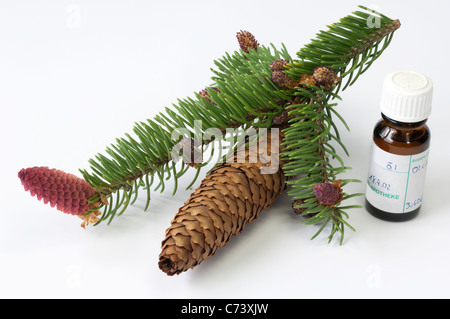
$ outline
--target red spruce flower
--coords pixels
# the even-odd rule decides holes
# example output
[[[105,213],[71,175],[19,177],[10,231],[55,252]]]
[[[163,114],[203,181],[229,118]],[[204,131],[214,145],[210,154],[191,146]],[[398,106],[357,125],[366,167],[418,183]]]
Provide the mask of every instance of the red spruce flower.
[[[80,217],[83,221],[82,226],[83,228],[91,222],[96,222],[99,220],[97,216],[101,214],[98,211],[87,214],[91,208],[98,206],[98,202],[89,204],[88,199],[96,194],[96,190],[86,181],[74,175],[66,173],[60,170],[54,169],[50,169],[47,167],[31,167],[33,168],[22,169],[18,174],[25,191],[30,191],[32,196],[37,196],[38,201],[43,199],[45,204],[50,203],[51,207],[55,207],[62,212]]]
[[[342,194],[341,184],[341,180],[337,180],[332,183],[319,183],[313,186],[313,192],[317,199],[318,199],[318,203],[322,205],[326,205],[332,207],[341,201],[343,197]]]

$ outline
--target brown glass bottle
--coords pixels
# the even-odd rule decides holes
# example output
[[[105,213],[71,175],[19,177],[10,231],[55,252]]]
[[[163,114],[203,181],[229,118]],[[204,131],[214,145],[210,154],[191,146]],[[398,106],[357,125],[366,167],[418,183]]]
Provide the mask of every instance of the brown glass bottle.
[[[384,220],[393,221],[404,221],[409,220],[417,216],[422,205],[426,170],[428,163],[428,159],[430,140],[430,131],[426,124],[428,117],[431,113],[432,85],[430,79],[420,73],[408,71],[400,71],[388,75],[385,80],[380,104],[382,117],[377,123],[373,132],[373,140],[366,191],[366,209],[374,216]]]
[[[430,141],[430,130],[426,124],[427,120],[411,123],[404,123],[393,120],[381,113],[382,117],[376,125],[373,132],[373,141],[376,146],[389,153],[400,155],[414,155],[422,153],[429,149]],[[421,205],[409,212],[405,213],[393,213],[382,210],[374,206],[366,199],[365,204],[368,211],[374,216],[384,220],[393,221],[406,221],[416,217],[419,212]]]

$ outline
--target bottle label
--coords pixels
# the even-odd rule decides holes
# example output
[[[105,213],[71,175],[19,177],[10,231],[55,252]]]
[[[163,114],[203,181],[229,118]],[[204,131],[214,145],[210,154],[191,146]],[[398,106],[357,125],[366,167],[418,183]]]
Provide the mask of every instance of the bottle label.
[[[429,149],[421,153],[413,155],[398,155],[389,153],[383,150],[373,143],[366,191],[366,199],[375,207],[383,211],[391,213],[407,213],[419,208],[422,203],[422,199],[428,159]]]

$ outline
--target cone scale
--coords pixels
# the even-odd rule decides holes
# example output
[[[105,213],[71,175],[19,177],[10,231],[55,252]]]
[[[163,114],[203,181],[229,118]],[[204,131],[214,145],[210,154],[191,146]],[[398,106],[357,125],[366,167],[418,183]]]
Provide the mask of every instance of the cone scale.
[[[235,153],[233,163],[222,163],[206,176],[194,193],[190,197],[184,206],[180,208],[166,232],[166,236],[162,243],[162,251],[159,257],[159,268],[169,276],[181,273],[198,265],[203,261],[214,255],[217,249],[226,245],[231,238],[241,233],[246,225],[256,219],[264,209],[268,209],[285,189],[285,179],[279,159],[279,147],[272,151],[269,143],[267,149],[258,148],[256,162],[250,162],[249,158],[255,158],[251,151],[247,151],[245,163],[237,163]],[[277,159],[278,169],[272,174],[263,174],[261,168],[270,164],[267,160],[260,161],[267,153],[272,160]]]

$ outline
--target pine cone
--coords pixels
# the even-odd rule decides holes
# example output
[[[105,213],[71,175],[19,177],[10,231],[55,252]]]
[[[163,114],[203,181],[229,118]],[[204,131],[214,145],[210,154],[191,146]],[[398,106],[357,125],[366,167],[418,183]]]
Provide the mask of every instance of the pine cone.
[[[25,191],[30,191],[32,196],[37,196],[38,200],[44,200],[45,205],[50,203],[51,207],[55,207],[62,212],[73,215],[77,215],[84,220],[82,227],[89,223],[98,221],[98,212],[87,215],[83,215],[88,213],[91,208],[98,206],[99,203],[89,203],[88,200],[96,194],[96,190],[85,180],[59,170],[53,169],[46,167],[31,167],[33,168],[22,169],[18,174]]]
[[[258,153],[258,162],[249,164],[250,155],[255,155],[253,151],[247,152],[245,163],[236,163],[236,153],[234,163],[223,163],[219,165],[209,174],[204,179],[201,184],[175,216],[166,232],[166,236],[162,243],[162,251],[159,257],[159,268],[169,275],[179,274],[196,266],[213,255],[218,248],[225,246],[232,237],[238,235],[246,225],[258,217],[261,211],[271,206],[278,195],[282,193],[285,187],[285,178],[280,165],[274,174],[261,174],[261,167],[268,166],[260,161],[264,156],[261,149]],[[270,150],[270,139],[268,144],[268,154],[279,161],[279,150]]]

